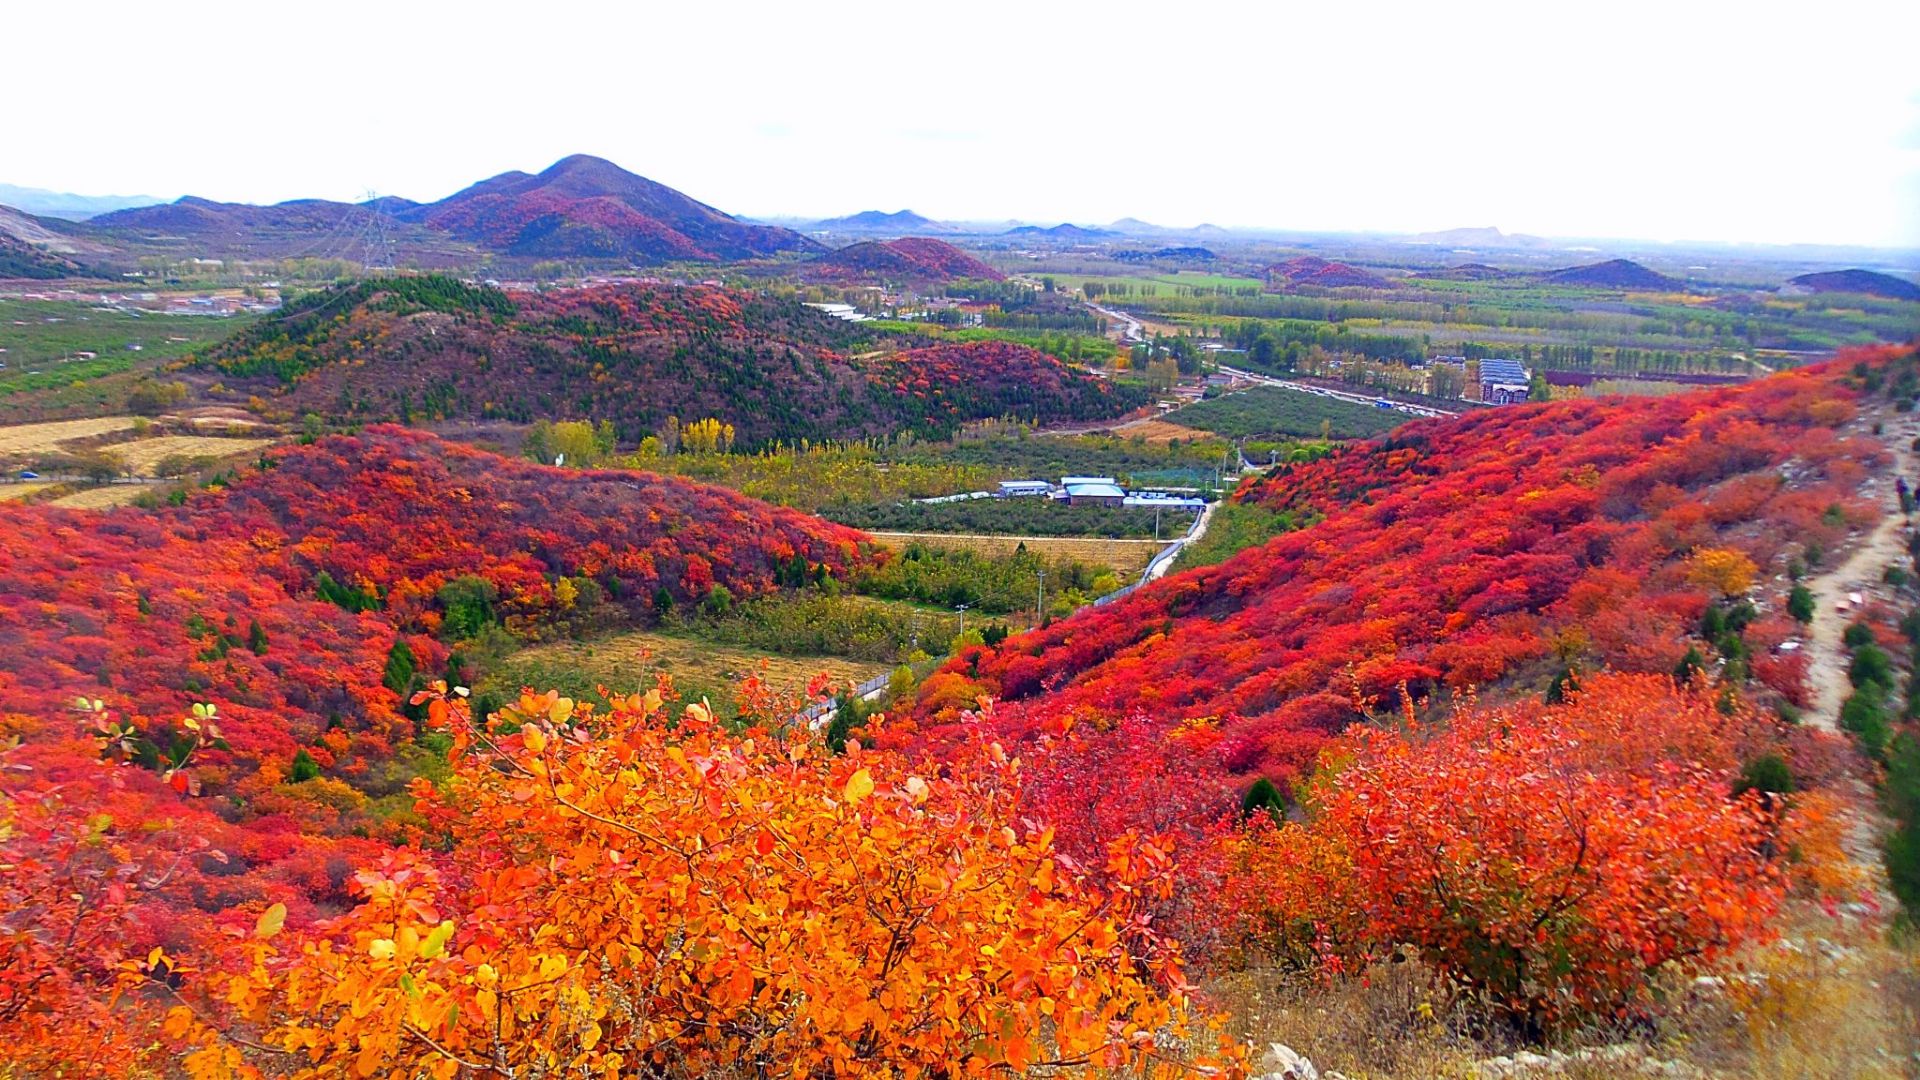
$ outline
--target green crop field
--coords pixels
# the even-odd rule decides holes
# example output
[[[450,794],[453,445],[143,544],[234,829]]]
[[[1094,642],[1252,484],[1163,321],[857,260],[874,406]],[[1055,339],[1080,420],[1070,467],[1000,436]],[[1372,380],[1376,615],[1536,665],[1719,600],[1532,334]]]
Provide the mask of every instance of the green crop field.
[[[1105,275],[1032,271],[1029,277],[1052,277],[1058,289],[1069,291],[1081,289],[1087,281],[1096,281],[1108,288],[1110,296],[1115,286],[1125,287],[1128,296],[1156,295],[1169,296],[1181,295],[1183,289],[1262,289],[1263,282],[1255,278],[1194,272]]]
[[[153,367],[238,331],[252,316],[219,317],[202,315],[140,314],[72,301],[0,299],[0,377],[0,397],[82,383],[134,369]],[[95,353],[90,359],[77,354]]]
[[[1233,438],[1265,436],[1318,437],[1324,433],[1332,438],[1363,438],[1381,434],[1411,419],[1407,414],[1272,386],[1262,386],[1198,403],[1172,412],[1166,417],[1171,422]]]

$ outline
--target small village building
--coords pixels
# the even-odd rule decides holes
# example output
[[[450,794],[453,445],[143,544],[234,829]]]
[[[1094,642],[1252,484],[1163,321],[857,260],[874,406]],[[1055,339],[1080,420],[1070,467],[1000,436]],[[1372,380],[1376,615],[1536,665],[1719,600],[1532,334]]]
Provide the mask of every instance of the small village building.
[[[1105,483],[1091,482],[1089,483],[1068,483],[1064,485],[1069,505],[1120,506],[1125,505],[1126,493],[1117,485],[1109,482]]]
[[[1480,400],[1490,404],[1508,404],[1527,400],[1530,383],[1530,373],[1519,361],[1510,359],[1487,358],[1478,361],[1478,372],[1480,384]]]
[[[1052,487],[1048,482],[1041,480],[1013,480],[998,482],[998,494],[1003,497],[1016,497],[1045,496],[1051,493]]]

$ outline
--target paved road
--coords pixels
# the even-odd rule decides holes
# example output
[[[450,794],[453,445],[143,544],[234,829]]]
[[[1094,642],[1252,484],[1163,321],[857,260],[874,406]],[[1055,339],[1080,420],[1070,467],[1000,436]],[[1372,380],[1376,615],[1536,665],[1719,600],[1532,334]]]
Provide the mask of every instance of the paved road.
[[[1144,325],[1131,315],[1089,302],[1089,306],[1115,323],[1119,339],[1124,343],[1136,343],[1145,341]]]
[[[1376,406],[1379,399],[1351,392],[1321,387],[1280,379],[1241,369],[1221,365],[1218,370],[1222,373],[1263,385],[1273,386],[1368,406]],[[1391,403],[1394,410],[1423,417],[1455,416],[1459,413],[1396,401]]]
[[[1159,579],[1167,573],[1177,558],[1179,552],[1205,535],[1212,516],[1220,503],[1216,501],[1207,504],[1188,532],[1155,557],[1154,561],[1149,563],[1143,574],[1142,583]]]

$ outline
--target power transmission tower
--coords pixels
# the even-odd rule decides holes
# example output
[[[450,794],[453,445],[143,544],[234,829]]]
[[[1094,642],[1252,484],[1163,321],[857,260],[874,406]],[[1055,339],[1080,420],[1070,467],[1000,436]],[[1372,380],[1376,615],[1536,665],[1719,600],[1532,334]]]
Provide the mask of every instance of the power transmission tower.
[[[387,216],[377,208],[378,193],[369,188],[361,204],[367,215],[362,233],[363,247],[363,266],[366,270],[391,272],[396,269],[393,239],[389,232]]]

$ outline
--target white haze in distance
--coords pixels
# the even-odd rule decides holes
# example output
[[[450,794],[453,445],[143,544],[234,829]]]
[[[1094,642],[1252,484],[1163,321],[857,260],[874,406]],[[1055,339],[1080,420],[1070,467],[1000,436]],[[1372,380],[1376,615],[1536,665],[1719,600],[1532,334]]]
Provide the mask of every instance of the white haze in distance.
[[[1821,3],[1383,4],[1157,2],[1136,8],[1112,3],[573,3],[94,4],[17,0],[4,18],[7,57],[0,88],[0,181],[82,193],[139,192],[257,202],[384,193],[429,201],[508,168],[536,171],[570,152],[594,153],[733,213],[814,217],[904,207],[947,219],[1105,222],[1128,215],[1159,223],[1400,232],[1495,224],[1510,232],[1653,239],[1920,245],[1920,2],[1827,0]]]

